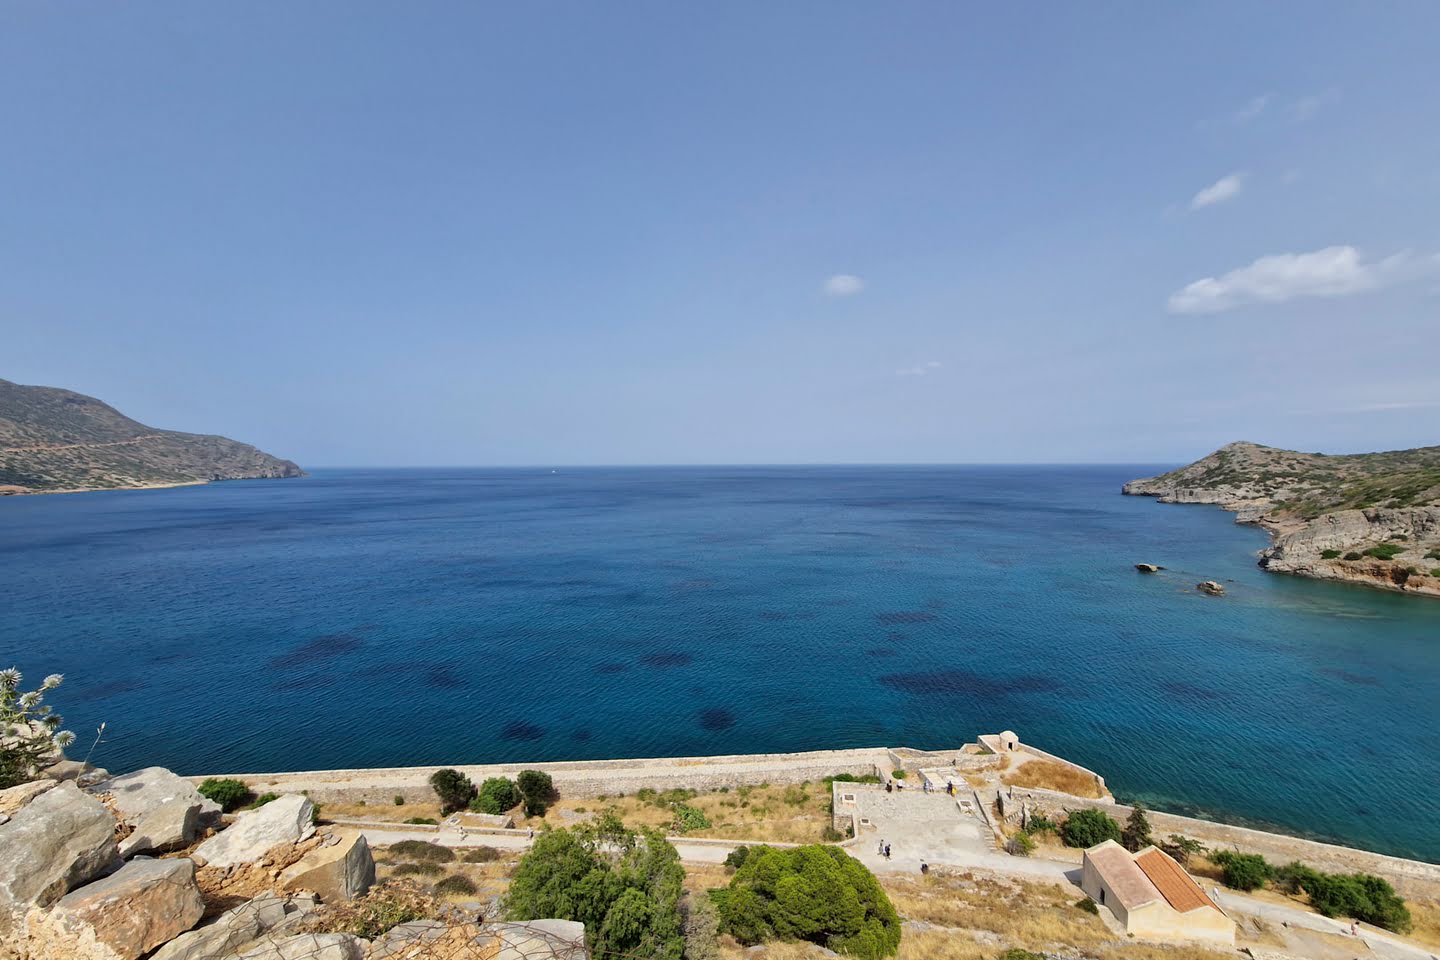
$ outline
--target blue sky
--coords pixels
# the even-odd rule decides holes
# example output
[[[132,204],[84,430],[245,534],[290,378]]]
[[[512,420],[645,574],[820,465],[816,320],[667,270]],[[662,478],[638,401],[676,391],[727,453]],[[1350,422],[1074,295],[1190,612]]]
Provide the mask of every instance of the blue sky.
[[[311,465],[1190,460],[1233,438],[1328,452],[1440,443],[1440,6],[1432,3],[983,4],[741,3],[9,3],[0,11],[0,377],[90,392],[151,425],[226,434]]]

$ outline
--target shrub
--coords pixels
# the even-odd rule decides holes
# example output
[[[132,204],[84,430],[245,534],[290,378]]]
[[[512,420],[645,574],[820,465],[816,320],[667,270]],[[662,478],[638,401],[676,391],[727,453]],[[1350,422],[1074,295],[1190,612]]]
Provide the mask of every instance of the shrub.
[[[1022,832],[1011,837],[1006,841],[1005,848],[1006,852],[1015,856],[1030,856],[1035,847],[1035,842],[1028,833]]]
[[[237,808],[252,795],[243,780],[225,778],[208,778],[201,783],[197,789],[201,795],[220,805],[225,812],[230,812]]]
[[[902,780],[906,778],[906,771],[902,769],[896,769],[892,771],[893,779]]]
[[[1028,950],[1017,948],[1012,948],[999,955],[998,960],[1046,960],[1045,956]]]
[[[505,901],[505,914],[514,921],[553,918],[579,921],[585,925],[586,940],[592,956],[623,954],[633,957],[678,958],[684,949],[679,910],[684,870],[674,849],[657,830],[649,829],[637,833],[626,828],[612,811],[607,811],[589,825],[542,833],[515,870]]]
[[[395,843],[389,847],[389,851],[393,856],[409,859],[441,863],[454,861],[455,857],[453,850],[435,843],[418,840],[404,840]]]
[[[1433,548],[1424,554],[1425,559],[1429,559],[1440,560],[1440,548]]]
[[[402,795],[398,794],[393,797],[393,802],[395,806],[403,806],[405,803],[405,799]]]
[[[719,918],[713,902],[709,896],[702,894],[688,898],[683,915],[684,960],[719,960],[721,955],[718,942]]]
[[[678,834],[682,834],[711,827],[711,822],[702,810],[687,804],[679,803],[674,806],[674,819],[672,825],[673,830]]]
[[[480,846],[467,850],[462,856],[462,861],[472,864],[492,862],[499,859],[500,853],[497,849],[486,846]]]
[[[1273,874],[1273,868],[1262,855],[1241,853],[1233,851],[1219,851],[1211,854],[1211,861],[1222,868],[1222,881],[1227,887],[1244,891],[1252,891],[1261,887]]]
[[[827,823],[822,827],[821,834],[821,838],[824,842],[831,843],[835,843],[840,842],[849,838],[849,831],[843,832],[835,828],[832,823]]]
[[[1345,554],[1343,558],[1348,561],[1357,561],[1363,558],[1359,552],[1351,551]]]
[[[1430,569],[1430,576],[1440,578],[1440,567]]]
[[[502,777],[494,777],[486,780],[482,783],[476,796],[470,803],[471,809],[494,815],[502,814],[516,806],[520,801],[520,794],[513,781]]]
[[[435,818],[423,817],[410,817],[403,821],[405,824],[418,825],[438,825],[438,822]]]
[[[1348,916],[1399,933],[1408,933],[1412,926],[1412,919],[1403,899],[1398,896],[1386,880],[1370,874],[1321,874],[1312,878],[1313,888],[1307,889],[1311,905],[1324,916]]]
[[[1287,865],[1273,869],[1272,879],[1276,887],[1288,894],[1294,895],[1303,891],[1307,893],[1315,887],[1320,873],[1295,860]]]
[[[1074,904],[1077,908],[1085,912],[1098,916],[1098,907],[1093,899],[1087,897]]]
[[[39,688],[21,694],[18,687],[23,678],[19,670],[14,667],[0,671],[0,790],[30,781],[43,769],[61,758],[63,750],[74,742],[74,734],[57,729],[63,722],[62,717],[43,704],[44,694],[63,683],[63,675],[53,674],[46,677]]]
[[[727,856],[724,861],[724,866],[735,869],[739,869],[744,863],[750,851],[749,847],[742,845],[732,850]]]
[[[759,847],[752,849],[728,886],[714,892],[722,929],[748,945],[772,939],[809,941],[840,953],[873,960],[892,955],[898,950],[901,933],[899,916],[873,875],[857,860],[837,848],[818,844],[786,849]]]
[[[1119,824],[1100,810],[1087,808],[1071,813],[1064,822],[1061,828],[1061,837],[1066,846],[1087,848],[1108,840],[1120,841],[1122,836]]]
[[[455,874],[446,877],[435,884],[434,889],[435,893],[441,896],[474,895],[477,891],[476,884],[466,876]]]
[[[827,785],[834,782],[858,783],[871,784],[879,784],[883,782],[880,776],[872,774],[859,775],[846,773],[843,773],[824,778],[823,782]]]
[[[325,906],[305,920],[297,932],[320,933],[349,933],[365,939],[376,939],[397,925],[417,920],[437,918],[440,913],[440,905],[430,896],[421,892],[413,883],[402,881],[387,881],[372,887],[366,895],[349,902],[340,902]]]
[[[1032,835],[1046,831],[1057,832],[1058,834],[1058,829],[1054,822],[1042,815],[1037,814],[1029,817],[1024,828],[1026,833]]]
[[[468,777],[453,769],[443,769],[435,772],[430,778],[430,785],[439,798],[442,816],[456,811],[465,809],[475,795],[475,787]]]
[[[1328,560],[1339,558],[1341,555],[1341,551],[1334,549],[1326,549],[1321,551],[1321,558]]]
[[[1133,807],[1122,832],[1121,842],[1128,851],[1135,852],[1152,844],[1151,828],[1143,806],[1137,802]]]
[[[548,773],[532,770],[526,770],[517,775],[516,786],[523,799],[526,816],[544,816],[549,807],[558,797],[552,778]]]
[[[392,871],[393,876],[438,876],[444,872],[444,868],[440,864],[432,862],[420,862],[416,863],[402,863],[395,866]]]
[[[279,799],[279,794],[272,792],[267,792],[257,797],[248,805],[248,809],[252,810],[257,809],[275,800]]]
[[[1368,556],[1387,561],[1392,559],[1404,550],[1404,546],[1388,543],[1383,543],[1362,551],[1363,556]]]

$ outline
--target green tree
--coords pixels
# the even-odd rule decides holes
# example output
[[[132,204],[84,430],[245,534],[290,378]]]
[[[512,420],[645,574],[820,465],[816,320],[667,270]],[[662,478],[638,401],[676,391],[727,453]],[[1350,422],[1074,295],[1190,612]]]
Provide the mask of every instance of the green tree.
[[[38,689],[22,693],[18,688],[23,678],[19,670],[14,667],[0,671],[0,790],[33,780],[43,769],[61,758],[63,750],[75,740],[71,732],[58,730],[63,721],[60,715],[53,713],[51,707],[43,704],[44,694],[62,684],[63,676],[57,673],[46,677]]]
[[[1408,933],[1412,926],[1412,917],[1405,903],[1385,879],[1369,874],[1328,874],[1312,872],[1305,885],[1312,906],[1323,915],[1334,917],[1350,917],[1400,933]]]
[[[1061,837],[1066,846],[1088,848],[1108,840],[1119,842],[1122,838],[1120,826],[1116,821],[1098,809],[1087,808],[1071,813],[1064,822],[1061,828]]]
[[[584,922],[591,954],[619,953],[662,960],[680,960],[684,949],[679,907],[684,873],[675,850],[658,830],[630,831],[609,811],[591,825],[541,834],[516,869],[505,903],[505,915],[514,920],[557,918]]]
[[[1137,802],[1133,807],[1124,827],[1121,840],[1126,849],[1132,852],[1138,851],[1153,844],[1150,824],[1144,808]]]
[[[521,795],[514,782],[504,777],[493,777],[485,780],[480,786],[477,794],[471,803],[471,808],[489,814],[497,815],[502,814],[516,806],[521,801]]]
[[[446,815],[455,811],[465,809],[475,795],[475,787],[468,777],[454,769],[441,769],[432,774],[428,781],[440,800],[441,814]]]
[[[837,848],[822,844],[782,850],[769,847],[752,847],[727,888],[715,891],[722,929],[748,945],[771,939],[809,941],[843,954],[874,960],[897,953],[901,933],[899,916],[873,875],[857,860]]]
[[[1262,855],[1242,853],[1231,851],[1220,851],[1210,855],[1210,859],[1222,868],[1222,882],[1230,888],[1245,891],[1253,891],[1264,885],[1274,874],[1274,869]]]
[[[516,786],[523,799],[526,816],[544,816],[549,807],[558,797],[552,778],[548,773],[534,770],[526,770],[519,773],[516,779]]]

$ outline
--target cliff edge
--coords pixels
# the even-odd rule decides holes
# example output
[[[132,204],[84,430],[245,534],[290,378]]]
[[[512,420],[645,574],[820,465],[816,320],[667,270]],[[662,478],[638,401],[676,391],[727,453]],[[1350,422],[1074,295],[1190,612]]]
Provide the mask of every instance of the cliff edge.
[[[98,399],[64,389],[21,385],[0,379],[0,494],[44,493],[183,485],[230,479],[275,478],[304,476],[300,466],[225,437],[156,429],[133,420]]]
[[[1270,571],[1355,583],[1378,588],[1440,597],[1440,446],[1353,455],[1311,454],[1237,441],[1189,465],[1158,476],[1131,481],[1122,487],[1125,494],[1157,497],[1161,503],[1210,503],[1235,513],[1237,522],[1260,525],[1272,535],[1272,544],[1261,552],[1259,565]]]

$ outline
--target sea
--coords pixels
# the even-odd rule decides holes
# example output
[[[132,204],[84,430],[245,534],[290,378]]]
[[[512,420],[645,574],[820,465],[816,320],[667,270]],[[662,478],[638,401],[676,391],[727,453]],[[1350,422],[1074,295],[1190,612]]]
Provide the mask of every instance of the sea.
[[[730,754],[889,745],[947,750],[1000,729],[1101,772],[1118,799],[1440,863],[1440,601],[1264,573],[1254,563],[1266,536],[1215,507],[1167,505],[1119,493],[1123,481],[1167,470],[1168,465],[1098,466],[849,466],[324,470],[298,480],[237,481],[172,489],[0,498],[0,666],[17,665],[32,684],[57,671],[66,681],[48,697],[79,739],[69,752],[117,772],[159,763],[186,774],[482,762]],[[1225,584],[1225,597],[1204,596],[1194,585],[1210,578]],[[1163,565],[1156,576],[1137,573],[1138,561]]]

